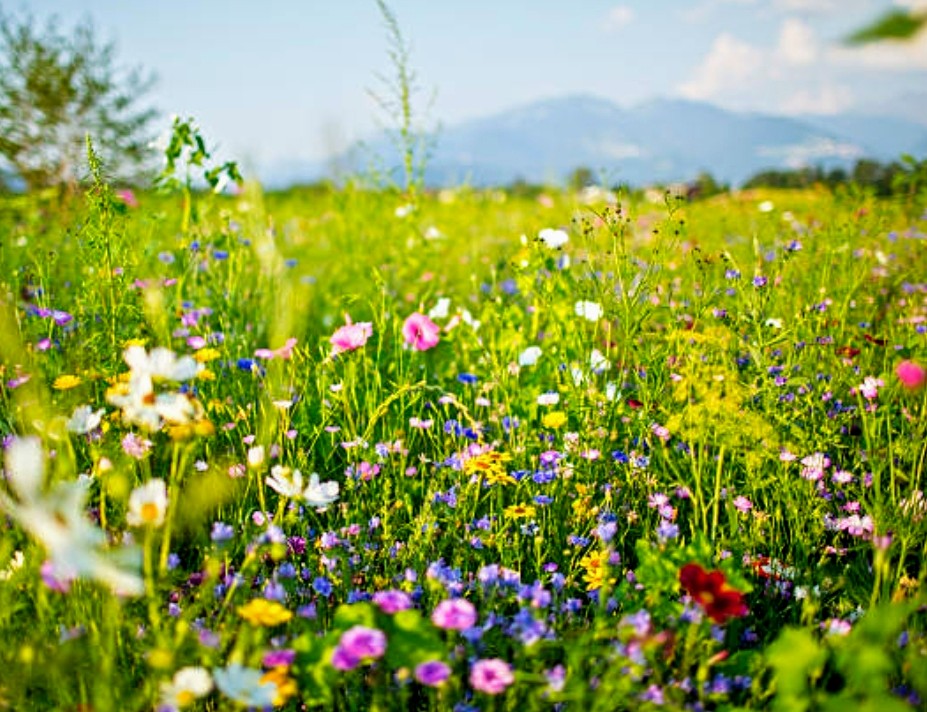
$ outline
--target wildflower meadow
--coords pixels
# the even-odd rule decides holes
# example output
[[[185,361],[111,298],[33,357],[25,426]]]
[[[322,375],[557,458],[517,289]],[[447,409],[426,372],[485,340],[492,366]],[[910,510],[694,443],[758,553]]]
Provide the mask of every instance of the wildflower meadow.
[[[0,491],[0,709],[19,710],[747,710],[915,710],[927,701],[926,560],[927,547],[927,202],[922,191],[888,201],[856,188],[732,193],[701,201],[623,191],[407,190],[352,179],[341,185],[266,194],[234,167],[169,160],[157,185],[132,192],[111,184],[90,146],[91,179],[77,198],[35,193],[0,199],[0,340],[3,476]]]

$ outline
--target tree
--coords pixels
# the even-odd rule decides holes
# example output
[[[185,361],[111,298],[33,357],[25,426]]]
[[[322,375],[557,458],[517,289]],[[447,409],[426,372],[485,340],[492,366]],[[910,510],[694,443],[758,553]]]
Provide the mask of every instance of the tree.
[[[99,43],[90,22],[84,20],[69,35],[60,30],[55,17],[40,28],[31,16],[22,18],[6,15],[0,7],[0,163],[0,171],[7,171],[28,190],[57,186],[75,187],[85,162],[86,137],[89,133],[108,170],[124,178],[136,177],[147,156],[150,139],[148,128],[157,113],[151,108],[137,109],[137,104],[153,85],[153,77],[136,69],[124,70],[115,65],[113,43]]]

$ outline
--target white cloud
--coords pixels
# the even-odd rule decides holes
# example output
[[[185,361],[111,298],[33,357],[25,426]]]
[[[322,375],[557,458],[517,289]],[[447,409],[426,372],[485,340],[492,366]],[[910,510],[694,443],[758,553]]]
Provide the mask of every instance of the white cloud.
[[[783,102],[782,109],[784,113],[794,115],[812,114],[829,115],[837,114],[852,106],[854,102],[853,94],[847,87],[838,85],[825,85],[816,90],[803,89],[794,93]]]
[[[803,143],[783,146],[761,147],[757,149],[757,155],[778,159],[788,168],[800,168],[814,163],[822,159],[835,158],[850,160],[860,157],[864,154],[863,149],[853,144],[840,142],[824,137],[810,139]]]
[[[616,31],[625,27],[633,21],[635,15],[634,11],[630,6],[624,5],[618,5],[611,8],[607,14],[605,21],[605,27],[606,31]]]
[[[763,51],[727,33],[723,33],[715,39],[709,52],[690,80],[678,87],[679,93],[690,99],[703,100],[714,98],[725,91],[739,87],[755,76],[763,67]]]
[[[776,8],[791,12],[812,13],[826,13],[834,11],[846,5],[845,1],[842,3],[837,0],[775,0],[774,4]]]
[[[680,17],[687,22],[699,22],[703,21],[717,10],[726,5],[737,5],[744,6],[757,4],[758,0],[702,0],[702,2],[697,3],[688,7],[680,13]]]
[[[808,24],[798,18],[788,18],[782,24],[780,31],[776,53],[778,58],[788,65],[802,66],[812,64],[817,59],[818,53],[817,41],[813,30]]]

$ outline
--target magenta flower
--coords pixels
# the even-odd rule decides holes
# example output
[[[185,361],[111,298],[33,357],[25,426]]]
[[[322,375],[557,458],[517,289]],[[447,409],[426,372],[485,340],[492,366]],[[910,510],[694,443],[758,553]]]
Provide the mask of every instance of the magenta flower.
[[[400,590],[388,590],[374,593],[372,599],[373,603],[379,607],[382,612],[389,614],[393,614],[412,607],[412,599],[408,594]]]
[[[370,322],[352,323],[350,317],[346,317],[346,324],[338,328],[330,338],[330,342],[333,347],[333,356],[341,353],[355,350],[364,346],[369,338],[372,334],[372,325]]]
[[[511,666],[503,660],[496,658],[476,660],[471,669],[469,679],[471,686],[476,690],[491,695],[496,695],[501,693],[514,682],[514,676]]]
[[[131,189],[125,189],[116,192],[115,194],[118,199],[129,208],[137,208],[139,204],[138,200],[134,193]]]
[[[419,664],[415,669],[414,676],[417,681],[424,685],[432,687],[437,687],[444,683],[449,677],[451,673],[451,669],[446,663],[437,660],[433,660]]]
[[[463,631],[474,626],[478,618],[476,609],[471,602],[461,598],[447,599],[439,603],[433,612],[431,618],[433,623],[441,629]]]
[[[335,668],[341,670],[349,670],[361,664],[370,662],[383,656],[385,652],[387,643],[386,635],[381,630],[358,625],[347,630],[341,635],[338,645],[333,652],[332,663]]]
[[[439,340],[440,328],[426,315],[416,312],[409,316],[405,321],[402,328],[402,334],[406,343],[413,348],[420,351],[424,351],[432,348],[438,344]]]
[[[360,661],[356,658],[352,656],[343,648],[339,645],[333,651],[331,661],[332,665],[336,670],[343,671],[348,671],[353,669],[359,665]]]
[[[927,379],[927,371],[924,367],[913,361],[905,360],[898,364],[895,371],[898,378],[906,389],[915,390],[923,387]]]

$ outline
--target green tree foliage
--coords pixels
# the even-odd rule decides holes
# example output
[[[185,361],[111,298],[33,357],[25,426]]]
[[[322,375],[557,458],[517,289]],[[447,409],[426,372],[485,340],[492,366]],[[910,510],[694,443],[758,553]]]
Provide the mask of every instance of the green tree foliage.
[[[153,78],[137,69],[123,70],[115,65],[114,44],[99,42],[89,21],[79,24],[69,34],[60,29],[56,17],[41,26],[31,16],[19,17],[5,13],[0,7],[0,172],[7,174],[9,183],[21,183],[28,190],[57,186],[75,187],[85,160],[86,136],[91,136],[106,166],[124,178],[135,177],[144,163],[150,138],[148,127],[157,114],[150,108],[136,108],[141,99],[152,86]]]
[[[914,37],[927,23],[927,13],[918,13],[901,10],[892,10],[878,18],[870,24],[851,35],[847,41],[851,44],[865,44],[888,40],[908,40]]]

